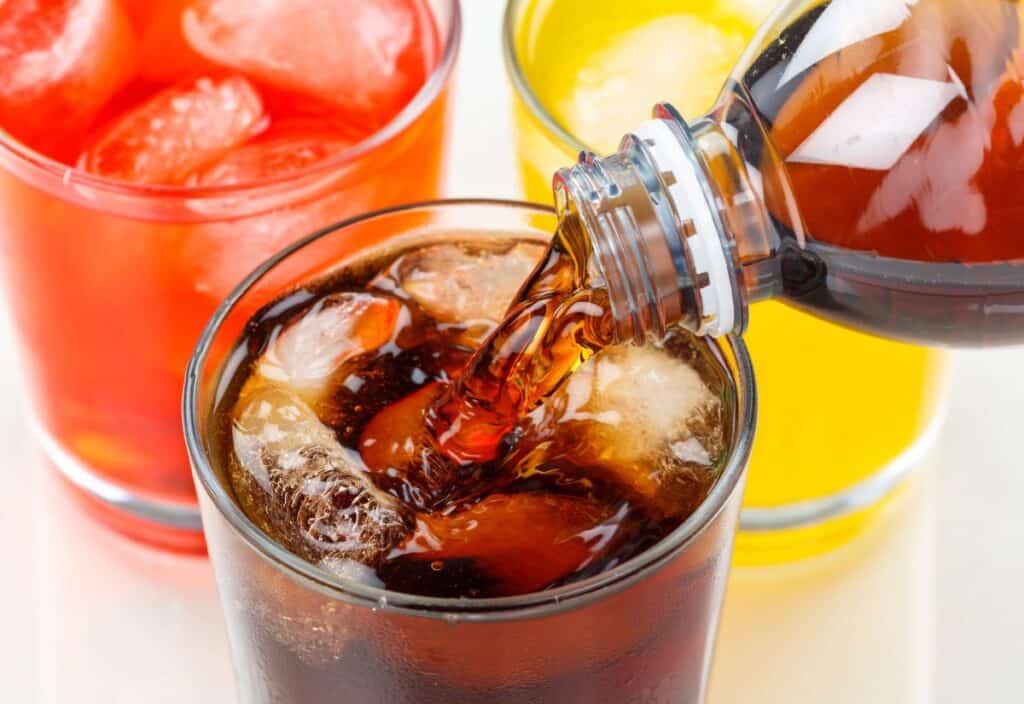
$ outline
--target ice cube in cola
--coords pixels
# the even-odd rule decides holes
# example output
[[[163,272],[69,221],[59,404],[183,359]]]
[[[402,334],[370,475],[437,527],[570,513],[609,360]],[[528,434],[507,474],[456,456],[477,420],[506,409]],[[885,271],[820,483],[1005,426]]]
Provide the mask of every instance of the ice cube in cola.
[[[522,438],[508,459],[519,473],[547,466],[568,464],[579,467],[647,506],[653,513],[668,516],[695,511],[715,478],[726,447],[727,409],[720,399],[724,389],[689,337],[673,330],[664,339],[647,346],[620,346],[602,350],[578,368],[569,378],[528,415],[522,424]]]
[[[392,547],[408,533],[410,525],[409,514],[394,497],[376,488],[353,452],[340,445],[329,428],[321,423],[313,411],[300,397],[285,387],[257,381],[255,387],[242,395],[234,422],[232,438],[237,462],[233,483],[239,500],[247,512],[278,542],[311,561],[354,559],[369,565],[377,564]]]
[[[546,330],[563,328],[575,305],[537,305],[533,298],[577,300],[572,277],[543,278],[557,268],[538,241],[502,237],[463,239],[454,236],[365,254],[328,277],[286,294],[256,317],[243,344],[250,353],[232,385],[237,391],[219,423],[223,428],[235,496],[249,517],[285,548],[333,571],[359,563],[389,590],[428,596],[469,598],[515,596],[570,583],[630,559],[665,537],[697,508],[714,483],[726,455],[732,420],[725,370],[704,344],[677,329],[645,345],[617,344],[574,351],[563,337],[554,349],[539,349]],[[501,382],[538,399],[513,419],[493,461],[472,462],[447,454],[431,420],[469,375],[501,367],[490,358],[500,337],[503,354],[515,340],[523,351]],[[536,358],[562,369],[565,354],[583,358],[568,375],[544,392],[533,387],[551,383]],[[474,436],[471,421],[444,427],[444,433]],[[515,336],[501,336],[509,319],[526,315]]]
[[[526,242],[495,251],[479,248],[472,252],[454,242],[430,246],[400,256],[376,282],[376,287],[392,290],[410,299],[428,315],[442,324],[455,324],[467,329],[469,345],[478,344],[499,323],[521,287],[539,263],[544,251],[540,244]]]

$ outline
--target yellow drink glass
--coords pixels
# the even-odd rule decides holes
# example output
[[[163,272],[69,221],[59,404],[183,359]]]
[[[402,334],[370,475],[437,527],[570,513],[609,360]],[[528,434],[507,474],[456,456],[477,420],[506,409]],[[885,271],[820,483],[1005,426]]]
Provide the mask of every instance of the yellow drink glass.
[[[737,564],[768,564],[803,558],[835,548],[858,534],[920,461],[938,432],[945,365],[945,354],[856,332],[808,316],[774,301],[755,305],[746,337],[753,358],[759,387],[760,413],[736,551]],[[573,163],[579,151],[614,152],[619,139],[646,119],[655,102],[669,100],[687,117],[700,116],[712,103],[758,26],[778,3],[769,0],[510,0],[505,20],[505,52],[515,92],[513,100],[515,138],[522,189],[529,199],[544,202],[551,200],[551,178],[557,168]]]

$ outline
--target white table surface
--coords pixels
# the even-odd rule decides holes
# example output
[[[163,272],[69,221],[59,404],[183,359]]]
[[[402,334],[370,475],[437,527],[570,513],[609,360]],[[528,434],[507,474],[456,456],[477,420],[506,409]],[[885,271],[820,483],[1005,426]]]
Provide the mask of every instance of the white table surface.
[[[1024,350],[961,353],[955,362],[951,412],[944,434],[917,487],[893,516],[844,550],[820,560],[787,568],[734,571],[726,604],[711,695],[711,704],[812,703],[1024,702],[1024,468]],[[118,538],[82,515],[45,468],[25,429],[10,329],[0,313],[0,467],[0,685],[0,702],[129,704],[233,701],[231,667],[211,571],[207,560],[163,554]],[[465,0],[466,29],[459,71],[451,195],[508,197],[516,194],[509,131],[508,95],[500,54],[500,0]]]

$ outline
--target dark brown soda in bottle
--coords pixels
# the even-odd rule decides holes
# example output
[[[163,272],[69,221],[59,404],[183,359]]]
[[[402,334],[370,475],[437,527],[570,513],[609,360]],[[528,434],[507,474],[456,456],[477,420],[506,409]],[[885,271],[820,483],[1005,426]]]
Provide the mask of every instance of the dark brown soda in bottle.
[[[619,153],[603,159],[588,155],[555,178],[561,199],[581,213],[593,239],[609,243],[603,270],[632,270],[640,307],[664,313],[701,333],[715,335],[743,331],[750,302],[773,297],[851,327],[924,344],[980,346],[1024,342],[1024,61],[1020,4],[1010,0],[897,0],[867,3],[834,0],[785,4],[756,39],[715,107],[704,117],[687,124],[667,104],[625,141]]]

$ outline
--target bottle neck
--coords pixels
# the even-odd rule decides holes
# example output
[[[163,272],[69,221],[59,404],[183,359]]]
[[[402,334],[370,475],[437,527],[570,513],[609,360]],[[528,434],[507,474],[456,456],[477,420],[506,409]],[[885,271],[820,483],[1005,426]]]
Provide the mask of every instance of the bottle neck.
[[[743,203],[759,212],[761,196],[752,190],[730,144],[713,120],[703,119],[693,131],[671,106],[659,105],[653,119],[643,124],[637,132],[624,138],[618,153],[602,158],[584,152],[576,165],[556,173],[554,187],[560,218],[578,218],[590,241],[592,264],[608,292],[619,340],[643,340],[649,333],[660,337],[670,325],[681,325],[699,335],[716,337],[745,331],[748,293],[759,299],[770,294],[772,275],[745,270],[748,257],[737,251],[737,229],[757,220],[743,215]]]

